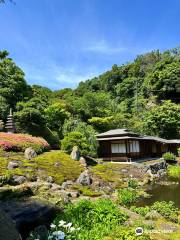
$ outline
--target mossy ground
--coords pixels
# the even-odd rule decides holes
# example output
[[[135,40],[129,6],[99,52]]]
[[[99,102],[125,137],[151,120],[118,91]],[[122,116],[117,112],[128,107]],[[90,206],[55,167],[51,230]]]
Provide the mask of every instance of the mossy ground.
[[[77,179],[80,174],[83,170],[81,166],[78,161],[73,161],[70,157],[70,156],[63,152],[58,150],[56,151],[52,151],[44,153],[31,160],[27,160],[25,159],[23,153],[5,152],[1,151],[0,154],[0,176],[21,175],[25,176],[30,180],[35,177],[39,177],[43,179],[45,179],[49,176],[53,177],[55,183],[60,184],[64,181],[67,180],[73,180]],[[20,163],[20,167],[12,170],[8,170],[7,168],[8,164],[10,161],[17,161]]]
[[[139,182],[143,181],[144,177],[144,176],[135,165],[110,163],[106,163],[102,164],[99,164],[93,167],[92,168],[91,170],[92,174],[100,179],[105,182],[108,183],[114,184],[116,188],[125,187],[127,187],[127,179],[131,178],[131,177],[136,178],[137,178]],[[126,178],[126,181],[123,180],[125,180]]]
[[[93,197],[97,197],[102,195],[102,193],[100,192],[98,192],[94,190],[90,187],[86,186],[83,186],[79,184],[77,184],[73,186],[74,191],[75,190],[78,190],[80,193],[81,194],[85,196]]]

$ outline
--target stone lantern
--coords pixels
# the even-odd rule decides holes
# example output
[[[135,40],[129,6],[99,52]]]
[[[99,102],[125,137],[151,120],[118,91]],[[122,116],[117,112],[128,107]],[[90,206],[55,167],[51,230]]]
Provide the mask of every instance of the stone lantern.
[[[5,128],[8,133],[14,133],[15,132],[15,128],[13,118],[12,109],[10,109],[10,113],[7,118],[7,122],[6,123]]]

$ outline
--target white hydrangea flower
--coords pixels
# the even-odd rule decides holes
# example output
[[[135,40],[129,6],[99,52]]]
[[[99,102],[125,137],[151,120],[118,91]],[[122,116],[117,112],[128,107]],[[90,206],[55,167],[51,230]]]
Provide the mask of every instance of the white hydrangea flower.
[[[56,228],[56,225],[52,223],[50,226],[52,228]]]
[[[63,226],[66,228],[70,228],[72,225],[72,223],[69,223]]]
[[[76,230],[74,227],[70,227],[70,231],[72,232]]]
[[[61,231],[55,231],[54,233],[53,231],[53,236],[57,237],[56,238],[56,240],[64,240],[65,238],[65,233]]]
[[[65,225],[67,223],[65,221],[61,220],[60,222],[59,220],[59,225],[58,226],[60,227]]]

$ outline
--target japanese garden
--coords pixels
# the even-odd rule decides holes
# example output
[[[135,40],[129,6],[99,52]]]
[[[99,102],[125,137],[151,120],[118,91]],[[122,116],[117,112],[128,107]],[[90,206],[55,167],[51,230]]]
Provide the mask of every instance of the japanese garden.
[[[96,76],[79,81],[76,87],[62,87],[55,89],[35,82],[31,83],[27,80],[25,71],[18,63],[11,52],[0,45],[0,240],[137,240],[180,240],[180,234],[180,66],[180,47],[163,50],[154,50],[134,56],[134,60],[110,66],[108,70]],[[0,1],[0,5],[6,5],[5,1]]]
[[[137,57],[134,62],[120,66],[114,65],[111,70],[93,79],[80,83],[76,89],[64,89],[56,91],[37,85],[28,86],[23,72],[8,55],[7,51],[0,51],[0,103],[1,128],[0,137],[0,207],[4,212],[8,212],[15,222],[16,228],[24,239],[125,239],[137,239],[133,229],[141,225],[146,233],[137,238],[144,239],[165,239],[162,234],[148,233],[148,230],[156,228],[164,231],[164,237],[168,232],[169,239],[178,239],[179,204],[179,185],[180,171],[178,153],[178,140],[175,153],[166,152],[161,156],[152,156],[136,159],[129,163],[121,163],[101,160],[98,156],[98,147],[97,134],[113,129],[127,129],[145,136],[149,135],[173,139],[178,139],[180,127],[179,85],[180,63],[179,49],[178,48],[161,53],[156,51]],[[138,92],[138,98],[136,101],[136,86],[135,82],[139,83]],[[64,238],[57,238],[58,231],[65,234]],[[68,228],[63,226],[71,222]],[[64,221],[60,226],[58,221]],[[17,236],[11,239],[21,239]]]

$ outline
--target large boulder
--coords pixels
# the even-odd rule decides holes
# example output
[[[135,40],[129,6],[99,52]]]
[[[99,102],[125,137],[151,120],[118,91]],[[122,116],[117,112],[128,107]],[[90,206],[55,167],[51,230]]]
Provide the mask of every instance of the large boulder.
[[[10,181],[10,183],[14,185],[18,185],[22,184],[27,181],[27,178],[24,176],[15,175],[13,176],[12,177]]]
[[[33,158],[37,156],[37,154],[33,148],[29,147],[30,148],[26,148],[24,155],[27,160],[31,160]]]
[[[67,181],[62,183],[61,188],[61,189],[65,190],[72,186],[73,185],[73,181],[69,180],[67,180]]]
[[[54,183],[54,180],[52,176],[48,176],[46,180],[48,183]]]
[[[79,160],[80,156],[80,154],[79,150],[77,146],[74,146],[70,155],[73,160]]]
[[[20,236],[17,231],[15,227],[15,225],[12,219],[6,214],[5,213],[4,211],[0,210],[0,240],[19,240],[21,239]]]
[[[17,168],[21,165],[20,164],[19,162],[11,161],[8,163],[7,169],[10,170]]]
[[[53,220],[57,214],[57,211],[61,211],[58,209],[53,205],[47,203],[49,202],[45,201],[41,201],[40,199],[36,200],[31,200],[21,201],[13,199],[12,200],[2,201],[0,201],[0,212],[1,210],[7,213],[12,218],[15,223],[16,227],[18,231],[21,235],[23,239],[26,239],[27,237],[28,232],[34,230],[35,227],[38,226],[46,224],[49,225]],[[5,230],[6,228],[5,229],[6,224],[8,227],[8,222],[4,221],[4,217],[1,221],[2,223],[2,228],[0,222],[0,240],[18,240],[20,239],[14,237],[17,235],[12,235],[13,237],[7,238],[8,235],[12,228],[9,224],[7,235],[7,236],[3,234],[4,238],[1,238],[1,237],[3,226]]]
[[[77,180],[77,183],[85,186],[88,186],[92,184],[92,179],[90,175],[88,170],[84,170],[86,171],[82,172]]]
[[[81,165],[85,168],[87,168],[87,163],[84,157],[80,157],[80,160],[79,161]]]

